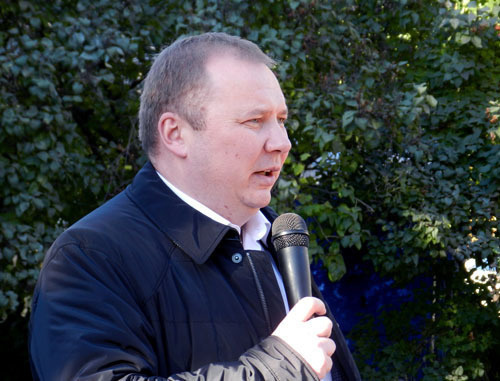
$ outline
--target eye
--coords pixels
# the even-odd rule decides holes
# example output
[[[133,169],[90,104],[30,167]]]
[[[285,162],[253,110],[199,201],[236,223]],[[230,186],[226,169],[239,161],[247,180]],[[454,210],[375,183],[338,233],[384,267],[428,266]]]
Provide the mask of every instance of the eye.
[[[284,126],[287,120],[287,118],[285,117],[279,117],[278,119],[278,123],[283,126]]]
[[[260,126],[261,124],[261,119],[259,118],[252,118],[254,119],[249,119],[244,122],[243,124],[244,124],[251,127],[255,128]]]

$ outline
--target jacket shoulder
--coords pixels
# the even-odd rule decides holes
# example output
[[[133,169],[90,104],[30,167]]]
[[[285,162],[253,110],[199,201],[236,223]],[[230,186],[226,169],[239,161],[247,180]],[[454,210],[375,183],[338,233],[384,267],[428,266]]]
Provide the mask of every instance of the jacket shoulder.
[[[132,288],[136,290],[146,298],[150,296],[153,289],[163,275],[175,246],[168,237],[157,228],[130,199],[124,191],[75,223],[60,235],[53,244],[46,255],[42,269],[42,275],[52,261],[67,257],[66,262],[78,263],[82,265],[94,264],[97,278],[99,269],[109,266],[126,278]],[[105,273],[101,276],[110,276]]]

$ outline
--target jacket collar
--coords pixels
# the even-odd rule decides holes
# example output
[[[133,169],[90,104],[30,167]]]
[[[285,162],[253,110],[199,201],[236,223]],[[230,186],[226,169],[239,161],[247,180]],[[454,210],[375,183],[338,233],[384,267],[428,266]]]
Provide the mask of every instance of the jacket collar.
[[[221,241],[228,233],[237,234],[235,230],[222,224],[218,223],[191,207],[174,194],[158,176],[152,164],[148,162],[137,174],[131,184],[126,188],[126,194],[158,228],[198,264],[204,263],[210,256]],[[276,214],[269,208],[265,208],[261,210],[272,223]]]

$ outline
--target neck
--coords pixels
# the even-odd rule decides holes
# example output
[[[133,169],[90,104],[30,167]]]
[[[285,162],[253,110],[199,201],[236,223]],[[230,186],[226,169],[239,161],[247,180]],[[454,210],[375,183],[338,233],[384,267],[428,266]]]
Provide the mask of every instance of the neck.
[[[153,165],[162,178],[171,189],[179,197],[196,209],[205,209],[206,214],[213,219],[226,224],[228,222],[241,228],[251,217],[257,213],[259,209],[254,209],[246,208],[246,210],[235,210],[230,208],[218,198],[208,197],[206,196],[215,192],[209,192],[209,191],[199,194],[190,191],[189,184],[185,184],[180,180],[182,176],[174,175],[169,171],[163,171],[153,163]]]

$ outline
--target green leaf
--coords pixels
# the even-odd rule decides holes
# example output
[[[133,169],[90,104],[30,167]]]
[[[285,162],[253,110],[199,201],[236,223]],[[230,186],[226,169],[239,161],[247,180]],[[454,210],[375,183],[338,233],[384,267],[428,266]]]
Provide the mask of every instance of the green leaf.
[[[22,215],[29,207],[29,202],[21,202],[16,208],[16,214],[18,217]]]
[[[300,160],[303,161],[307,160],[311,155],[309,154],[311,153],[302,153],[300,156]]]
[[[293,169],[295,177],[303,173],[304,169],[305,168],[303,164],[299,163],[298,164],[294,164]]]
[[[344,113],[342,117],[342,127],[344,127],[344,128],[350,124],[353,120],[355,115],[356,115],[357,111],[351,110],[345,112]]]
[[[436,99],[431,95],[426,95],[425,100],[426,98],[426,101],[430,106],[434,108],[436,107],[438,103]]]
[[[72,86],[72,89],[75,94],[81,94],[84,88],[82,84],[78,82],[74,82]]]
[[[453,18],[449,20],[450,25],[454,28],[452,29],[457,29],[458,25],[459,27],[459,22],[461,21],[457,20],[459,19]]]
[[[368,123],[368,120],[365,118],[356,118],[354,119],[356,126],[358,126],[361,130],[365,130]]]
[[[414,86],[418,93],[420,95],[424,94],[427,90],[427,85],[424,83],[416,85],[414,85]]]
[[[85,35],[83,33],[79,32],[78,32],[74,34],[73,37],[78,44],[81,45],[85,42]]]
[[[482,48],[482,43],[481,38],[477,36],[473,36],[471,40],[474,46],[478,48]]]
[[[346,271],[345,263],[342,255],[338,254],[334,248],[328,255],[326,258],[326,265],[328,272],[328,276],[331,282],[337,281],[342,278]]]
[[[457,35],[456,40],[457,38],[457,42],[463,45],[466,44],[471,41],[471,37],[467,35],[465,35],[459,34],[461,35]]]

